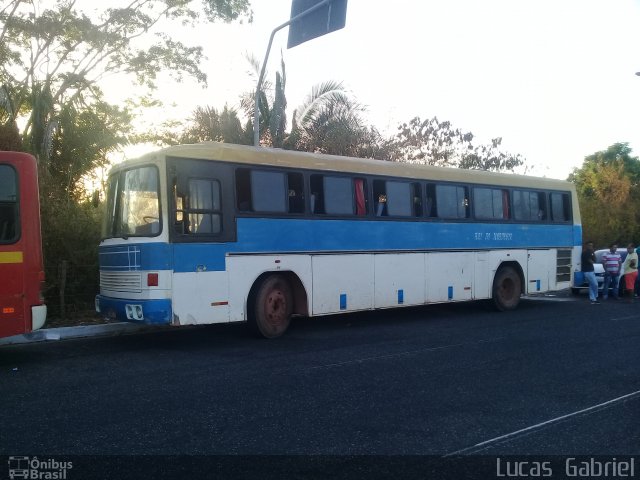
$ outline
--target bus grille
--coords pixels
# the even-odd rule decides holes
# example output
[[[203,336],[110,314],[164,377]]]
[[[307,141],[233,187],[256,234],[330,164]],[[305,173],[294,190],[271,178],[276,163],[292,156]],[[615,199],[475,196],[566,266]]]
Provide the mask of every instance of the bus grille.
[[[571,259],[572,251],[569,249],[557,249],[556,280],[558,282],[567,282],[571,280]]]
[[[100,271],[100,285],[102,289],[114,291],[127,292],[132,292],[141,293],[141,274],[137,272],[104,272]]]

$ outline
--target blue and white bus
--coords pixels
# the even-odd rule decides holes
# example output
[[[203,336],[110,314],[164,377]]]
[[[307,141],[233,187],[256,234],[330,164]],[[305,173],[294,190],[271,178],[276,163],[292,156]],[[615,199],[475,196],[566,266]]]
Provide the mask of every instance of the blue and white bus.
[[[484,299],[490,299],[500,311],[517,308],[521,295],[568,288],[580,258],[581,228],[576,192],[572,183],[550,179],[344,157],[216,143],[171,147],[113,167],[108,180],[107,209],[100,249],[100,293],[96,299],[96,309],[107,318],[152,324],[183,325],[246,321],[262,337],[276,337],[285,333],[292,315],[315,316],[385,308]]]

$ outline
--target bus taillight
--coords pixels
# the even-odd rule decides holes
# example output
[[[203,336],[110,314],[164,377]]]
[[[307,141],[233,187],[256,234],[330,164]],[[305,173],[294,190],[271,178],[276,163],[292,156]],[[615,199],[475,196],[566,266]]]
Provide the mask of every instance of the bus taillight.
[[[158,273],[148,273],[147,278],[147,286],[151,287],[154,286],[158,287]]]

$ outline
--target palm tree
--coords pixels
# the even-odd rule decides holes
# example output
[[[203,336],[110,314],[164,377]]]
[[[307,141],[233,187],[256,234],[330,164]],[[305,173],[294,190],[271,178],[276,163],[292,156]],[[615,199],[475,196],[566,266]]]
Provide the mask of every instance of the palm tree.
[[[281,149],[284,144],[286,124],[286,108],[287,104],[285,95],[286,81],[286,71],[284,61],[281,57],[281,71],[277,72],[275,86],[267,80],[263,80],[259,94],[259,117],[260,143]],[[254,118],[255,106],[255,91],[245,93],[241,99],[241,107],[248,118]],[[250,75],[257,79],[260,72],[260,63],[253,55],[246,55],[247,59],[252,68]]]
[[[326,81],[313,87],[311,92],[302,105],[295,110],[293,116],[291,133],[285,142],[285,148],[307,151],[349,156],[366,157],[376,156],[379,148],[384,142],[375,128],[366,126],[361,114],[367,110],[364,106],[356,101],[348,90],[344,88],[341,82],[333,81]]]

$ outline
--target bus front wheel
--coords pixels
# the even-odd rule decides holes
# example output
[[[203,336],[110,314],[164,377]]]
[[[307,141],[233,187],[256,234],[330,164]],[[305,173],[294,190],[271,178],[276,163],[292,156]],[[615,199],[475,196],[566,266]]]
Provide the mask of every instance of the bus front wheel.
[[[285,333],[290,323],[293,301],[293,297],[291,287],[283,275],[269,275],[259,286],[253,299],[253,303],[248,320],[250,326],[255,333],[265,338],[275,338],[280,336]]]
[[[492,296],[493,303],[497,310],[501,311],[514,310],[519,304],[522,286],[520,277],[513,267],[504,267],[499,269],[494,279],[493,285]]]

